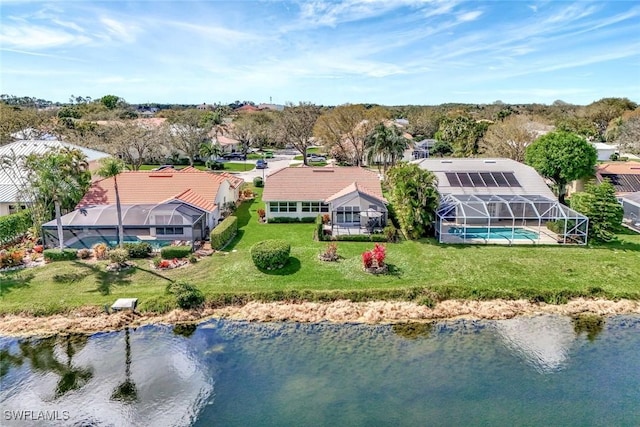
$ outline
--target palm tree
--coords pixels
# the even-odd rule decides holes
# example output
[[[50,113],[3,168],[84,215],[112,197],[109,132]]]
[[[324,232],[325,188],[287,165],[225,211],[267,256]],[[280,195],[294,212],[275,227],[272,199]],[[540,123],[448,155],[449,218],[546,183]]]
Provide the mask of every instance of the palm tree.
[[[222,148],[219,143],[215,142],[216,143],[210,142],[205,143],[201,144],[199,151],[200,156],[207,159],[205,163],[206,167],[210,167],[211,162],[211,158],[217,158],[221,156],[222,152]]]
[[[114,178],[114,187],[116,199],[116,204],[118,227],[118,246],[123,248],[124,238],[121,204],[117,180],[117,176],[125,170],[125,166],[123,162],[116,158],[109,157],[102,160],[100,169],[97,171],[98,175],[104,178]]]
[[[29,179],[33,189],[38,195],[40,202],[45,203],[49,200],[53,202],[57,228],[58,240],[60,249],[64,249],[64,237],[61,218],[63,204],[66,209],[72,208],[80,199],[89,187],[91,177],[85,155],[79,149],[58,149],[41,155],[31,154],[25,160],[25,167],[30,173]]]
[[[403,157],[404,151],[408,148],[409,142],[395,126],[388,127],[384,123],[380,123],[365,137],[365,150],[367,163],[370,165],[377,162],[379,169],[382,162],[384,172],[386,172],[389,166],[393,166]]]

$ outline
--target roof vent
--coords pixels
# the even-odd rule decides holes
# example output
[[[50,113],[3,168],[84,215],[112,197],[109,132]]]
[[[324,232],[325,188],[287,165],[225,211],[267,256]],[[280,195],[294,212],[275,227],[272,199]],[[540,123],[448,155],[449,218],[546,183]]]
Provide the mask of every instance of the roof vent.
[[[484,160],[484,163],[490,163],[494,164],[497,162],[494,160]]]
[[[629,168],[632,170],[640,170],[640,167],[637,167],[633,166]]]
[[[147,176],[152,177],[161,177],[165,178],[167,177],[171,177],[174,175],[172,174],[163,173],[161,174],[150,174]]]
[[[313,172],[320,172],[324,173],[331,172],[331,173],[335,171],[331,168],[320,168],[318,169],[312,169]]]
[[[454,163],[450,160],[441,160],[441,163]]]

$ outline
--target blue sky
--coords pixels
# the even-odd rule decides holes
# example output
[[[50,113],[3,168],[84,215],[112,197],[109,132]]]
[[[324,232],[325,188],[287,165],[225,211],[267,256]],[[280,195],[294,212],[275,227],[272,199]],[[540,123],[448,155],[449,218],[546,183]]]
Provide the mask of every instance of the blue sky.
[[[448,102],[490,103],[499,100],[510,103],[550,103],[558,99],[583,105],[603,97],[618,96],[640,101],[640,3],[632,1],[516,1],[397,0],[293,1],[54,1],[2,0],[0,7],[0,92],[66,102],[71,94],[96,98],[113,93],[132,103],[228,103],[237,100],[278,103],[308,101],[326,105],[348,103],[376,103],[388,105],[437,104]]]

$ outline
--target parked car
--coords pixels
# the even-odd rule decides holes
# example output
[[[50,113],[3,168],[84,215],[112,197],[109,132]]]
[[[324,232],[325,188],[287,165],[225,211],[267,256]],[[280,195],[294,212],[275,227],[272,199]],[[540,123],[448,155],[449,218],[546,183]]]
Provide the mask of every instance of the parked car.
[[[313,154],[309,155],[307,157],[308,162],[326,162],[326,157]]]
[[[229,160],[246,160],[247,158],[246,154],[239,152],[233,152],[231,153],[227,153],[223,155],[223,158]]]
[[[270,159],[274,158],[274,153],[271,151],[264,151],[263,154],[266,159]]]
[[[267,161],[260,159],[256,161],[256,169],[264,169],[268,167],[267,162]]]
[[[175,166],[166,164],[167,165],[162,165],[156,168],[153,168],[152,171],[159,171],[167,169],[174,169],[174,167]]]

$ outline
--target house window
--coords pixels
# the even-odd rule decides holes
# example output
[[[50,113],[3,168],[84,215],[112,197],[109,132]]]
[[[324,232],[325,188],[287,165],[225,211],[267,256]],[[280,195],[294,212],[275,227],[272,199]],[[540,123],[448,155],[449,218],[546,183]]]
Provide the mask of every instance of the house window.
[[[302,202],[302,212],[329,212],[329,205],[321,202]]]
[[[272,212],[278,212],[282,213],[287,212],[297,212],[297,202],[270,202],[269,205],[269,211]]]
[[[360,223],[360,208],[356,206],[347,206],[345,207],[338,207],[337,212],[337,223]]]
[[[156,235],[180,235],[184,234],[184,228],[182,227],[156,227]]]
[[[11,214],[15,213],[19,211],[18,206],[14,205],[9,205],[8,208],[9,214]],[[19,210],[23,210],[27,208],[26,207],[25,205],[21,205]]]

